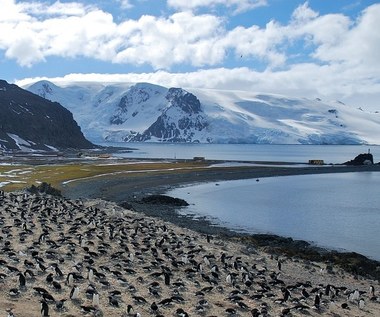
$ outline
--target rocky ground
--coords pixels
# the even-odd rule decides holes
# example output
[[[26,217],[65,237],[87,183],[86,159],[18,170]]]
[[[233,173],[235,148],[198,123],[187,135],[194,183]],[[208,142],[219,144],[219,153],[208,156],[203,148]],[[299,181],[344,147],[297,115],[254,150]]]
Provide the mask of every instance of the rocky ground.
[[[212,234],[228,238],[235,237],[256,247],[264,248],[276,254],[283,254],[290,257],[297,256],[305,259],[338,265],[353,274],[368,276],[380,281],[380,263],[367,258],[356,253],[348,252],[338,252],[319,248],[304,241],[295,241],[290,238],[285,238],[274,235],[257,234],[253,235],[242,235],[211,223],[205,218],[193,219],[192,215],[184,215],[177,212],[180,207],[168,204],[154,204],[144,201],[145,197],[157,194],[164,194],[167,190],[177,186],[188,184],[206,182],[215,182],[224,180],[283,176],[324,173],[342,173],[351,172],[380,171],[380,165],[358,166],[346,166],[342,165],[294,167],[273,164],[264,166],[218,168],[202,171],[189,170],[185,172],[160,174],[148,173],[125,177],[121,175],[108,176],[104,178],[96,178],[68,184],[63,190],[64,195],[74,199],[79,197],[100,198],[114,202],[128,209],[134,210],[148,216],[156,217],[184,228],[188,228],[204,234]]]
[[[41,303],[50,309],[46,316],[80,316],[84,314],[91,316],[270,316],[380,316],[379,283],[359,275],[353,275],[335,266],[291,256],[273,254],[268,250],[264,251],[237,238],[199,233],[162,220],[125,209],[113,203],[98,199],[72,200],[47,196],[39,196],[22,193],[0,193],[0,217],[1,225],[0,248],[0,314],[7,316],[9,311],[17,317],[28,317],[41,316]]]

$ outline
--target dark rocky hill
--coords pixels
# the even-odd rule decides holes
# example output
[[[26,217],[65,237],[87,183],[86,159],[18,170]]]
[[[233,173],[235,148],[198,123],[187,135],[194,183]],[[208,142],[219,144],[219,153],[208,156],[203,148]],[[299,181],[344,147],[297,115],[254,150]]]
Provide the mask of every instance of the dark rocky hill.
[[[0,80],[0,149],[11,150],[52,150],[52,146],[60,150],[69,148],[82,149],[94,148],[95,146],[84,137],[79,126],[75,121],[71,112],[58,103],[49,101],[41,97],[19,87],[13,84],[8,84],[5,80]]]

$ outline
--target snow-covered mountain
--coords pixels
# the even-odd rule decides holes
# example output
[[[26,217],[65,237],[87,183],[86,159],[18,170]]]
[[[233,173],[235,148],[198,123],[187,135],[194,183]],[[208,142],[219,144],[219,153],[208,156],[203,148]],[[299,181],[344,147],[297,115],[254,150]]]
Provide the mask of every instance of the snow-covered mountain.
[[[47,99],[58,102],[70,110],[87,138],[93,142],[116,141],[134,142],[139,141],[162,142],[238,143],[301,144],[380,144],[380,114],[367,112],[338,102],[325,103],[319,99],[313,100],[266,94],[259,94],[241,91],[228,91],[205,89],[168,88],[147,83],[63,83],[56,84],[46,81],[40,81],[24,88]]]

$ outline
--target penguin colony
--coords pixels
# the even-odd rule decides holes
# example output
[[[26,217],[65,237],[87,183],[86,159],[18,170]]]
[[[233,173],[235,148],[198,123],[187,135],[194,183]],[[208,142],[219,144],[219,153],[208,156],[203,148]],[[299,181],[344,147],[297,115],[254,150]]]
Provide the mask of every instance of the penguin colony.
[[[204,235],[123,209],[111,203],[99,200],[76,201],[48,196],[37,196],[24,193],[5,193],[0,190],[0,316],[14,317],[55,316],[125,316],[179,316],[254,316],[380,316],[380,306],[377,282],[354,278],[338,270],[333,274],[323,273],[317,264],[293,259],[277,258],[265,253],[261,253],[240,243]]]

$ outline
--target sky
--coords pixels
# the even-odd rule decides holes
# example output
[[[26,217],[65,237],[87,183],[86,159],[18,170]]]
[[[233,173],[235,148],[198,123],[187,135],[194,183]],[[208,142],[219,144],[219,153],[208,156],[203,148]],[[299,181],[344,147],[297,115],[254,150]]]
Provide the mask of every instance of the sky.
[[[44,78],[55,82],[64,81],[149,82],[169,87],[222,89],[281,94],[294,97],[319,98],[325,101],[337,100],[370,111],[380,111],[380,1],[362,0],[126,0],[88,0],[76,1],[34,0],[28,1],[0,0],[0,78],[21,86]]]

